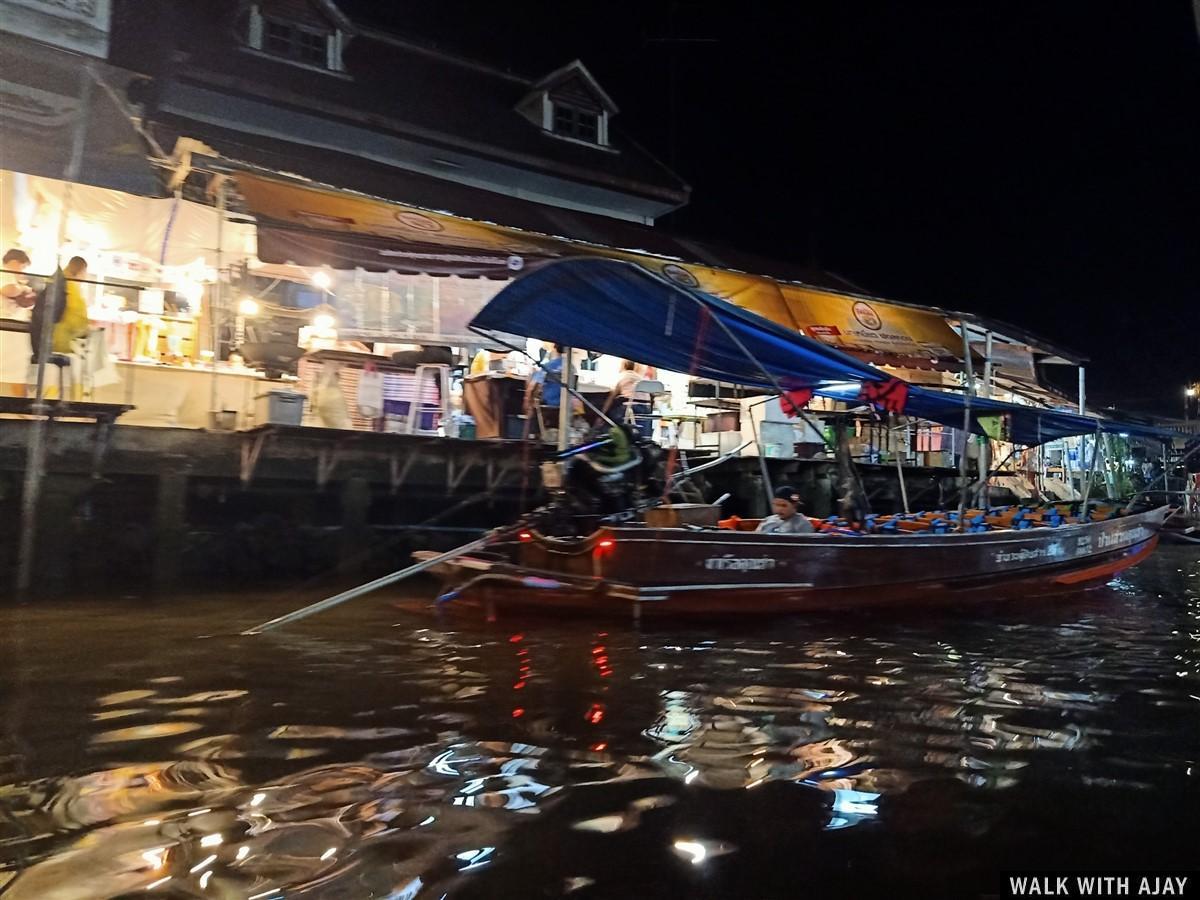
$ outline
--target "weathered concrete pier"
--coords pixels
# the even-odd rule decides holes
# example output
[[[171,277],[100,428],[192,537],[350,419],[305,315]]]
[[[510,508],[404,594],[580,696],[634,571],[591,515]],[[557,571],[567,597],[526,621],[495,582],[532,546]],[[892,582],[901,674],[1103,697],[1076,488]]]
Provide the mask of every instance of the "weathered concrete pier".
[[[482,529],[508,522],[543,500],[534,445],[507,441],[479,441],[280,426],[237,432],[127,426],[58,420],[51,423],[46,474],[38,519],[35,594],[166,593],[177,587],[219,588],[257,584],[290,585],[327,575],[368,576],[404,565],[413,548],[457,545]],[[21,483],[30,420],[0,419],[0,515],[13,526],[0,538],[0,571],[15,571]],[[729,491],[724,511],[745,516],[763,515],[766,507],[758,459],[741,457],[703,473],[701,485],[709,500]],[[828,516],[836,507],[836,464],[831,460],[767,460],[772,483],[797,486],[811,515]],[[956,473],[947,469],[904,469],[912,509],[934,508],[954,498]],[[901,504],[895,467],[864,465],[859,470],[874,510],[897,511]],[[0,589],[6,596],[13,588],[8,578]]]

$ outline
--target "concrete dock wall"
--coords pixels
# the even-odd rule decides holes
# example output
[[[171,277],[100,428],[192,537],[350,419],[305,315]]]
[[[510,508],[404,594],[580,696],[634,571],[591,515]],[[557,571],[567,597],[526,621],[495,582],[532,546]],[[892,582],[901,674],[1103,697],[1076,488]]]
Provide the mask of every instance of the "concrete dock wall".
[[[334,574],[368,577],[405,565],[413,548],[456,546],[488,527],[505,523],[542,500],[533,450],[519,443],[289,429],[245,434],[114,425],[96,471],[97,427],[89,423],[53,422],[40,513],[36,582],[42,595],[164,593],[179,587],[215,589],[252,585],[292,585]],[[0,520],[9,524],[0,535],[0,595],[10,594],[16,562],[21,483],[29,421],[0,419]],[[746,516],[764,515],[766,506],[758,460],[742,458],[710,470],[702,483],[707,500],[731,492],[723,511]],[[824,517],[836,510],[836,471],[832,461],[767,460],[773,484],[793,484],[806,500],[808,513]],[[942,469],[910,469],[905,474],[913,508],[933,508],[954,498],[955,473]],[[901,508],[894,466],[863,466],[860,471],[874,510],[884,512]]]

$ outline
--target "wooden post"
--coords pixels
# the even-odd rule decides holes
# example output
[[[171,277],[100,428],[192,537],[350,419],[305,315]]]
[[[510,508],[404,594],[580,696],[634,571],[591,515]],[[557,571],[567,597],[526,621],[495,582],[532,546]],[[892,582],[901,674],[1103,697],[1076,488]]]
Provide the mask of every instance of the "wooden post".
[[[852,461],[846,424],[848,414],[839,414],[834,417],[834,427],[839,479],[840,503],[840,513],[851,522],[859,520],[858,488]]]
[[[210,427],[215,427],[221,411],[219,399],[218,380],[218,371],[220,332],[220,314],[223,308],[222,268],[223,264],[223,235],[225,214],[226,188],[224,177],[220,177],[217,184],[216,195],[217,224],[216,239],[216,265],[217,277],[209,296],[209,319],[212,356],[212,366],[210,386]]]
[[[188,475],[182,467],[159,474],[157,481],[153,567],[153,580],[156,591],[168,591],[177,584],[180,573],[180,559],[183,551],[186,528],[186,514]]]
[[[26,599],[32,586],[35,560],[38,507],[47,451],[48,409],[45,402],[45,384],[46,364],[51,353],[54,325],[53,316],[43,315],[37,355],[35,391],[23,489],[16,587],[17,600]],[[65,184],[62,207],[60,211],[57,247],[61,248],[65,242],[67,224],[71,208],[73,186],[79,176],[87,131],[93,82],[91,62],[87,62],[80,68],[80,101],[73,136],[73,145],[64,176]],[[61,264],[44,296],[44,303],[52,306],[67,288]]]
[[[371,487],[366,478],[358,474],[346,479],[341,492],[342,528],[339,561],[339,571],[346,574],[352,574],[362,570],[365,560],[370,556],[370,531],[368,523],[369,510],[371,502]]]

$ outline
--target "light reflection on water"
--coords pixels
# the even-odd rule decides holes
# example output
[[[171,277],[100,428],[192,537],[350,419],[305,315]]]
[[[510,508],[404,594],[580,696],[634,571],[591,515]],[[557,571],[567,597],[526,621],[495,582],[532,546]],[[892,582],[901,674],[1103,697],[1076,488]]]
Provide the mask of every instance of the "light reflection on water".
[[[94,603],[4,612],[4,744],[0,748],[0,883],[7,898],[227,897],[752,896],[794,896],[798,880],[861,896],[882,885],[934,889],[999,868],[1098,860],[1119,849],[1125,866],[1171,859],[1197,829],[1200,759],[1200,562],[1185,552],[1165,551],[1106,590],[1043,607],[1000,607],[966,617],[940,613],[773,621],[736,628],[657,626],[651,629],[564,622],[433,620],[369,601],[261,638],[222,636],[301,600],[206,600],[151,608]]]

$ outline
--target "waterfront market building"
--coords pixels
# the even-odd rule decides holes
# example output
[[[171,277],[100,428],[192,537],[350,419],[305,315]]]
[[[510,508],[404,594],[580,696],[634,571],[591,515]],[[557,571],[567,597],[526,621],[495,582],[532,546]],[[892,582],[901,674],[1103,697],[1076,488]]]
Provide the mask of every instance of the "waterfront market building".
[[[520,394],[533,362],[468,330],[472,316],[512,278],[566,256],[599,256],[629,260],[684,287],[713,294],[917,384],[1055,409],[1085,410],[1083,358],[1012,326],[964,313],[905,304],[871,296],[837,275],[673,235],[654,220],[687,203],[691,188],[620,130],[618,106],[579,61],[537,78],[524,78],[353,22],[330,0],[205,4],[103,2],[76,9],[34,0],[3,1],[22,12],[19,36],[7,34],[4,78],[19,101],[5,106],[0,211],[5,246],[23,247],[44,279],[70,255],[88,258],[90,279],[82,285],[97,341],[73,363],[62,392],[119,410],[118,427],[240,433],[237,471],[243,487],[253,479],[273,426],[311,427],[313,435],[348,432],[423,438],[454,436],[504,440],[555,429],[522,417]],[[820,413],[855,405],[813,400],[814,425],[785,415],[780,404],[682,373],[658,371],[644,380],[657,385],[653,425],[662,439],[687,450],[722,452],[751,441],[745,453],[783,459],[824,455]],[[979,448],[954,429],[922,421],[883,421],[866,410],[857,420],[851,449],[862,462],[944,468]],[[1003,486],[1018,496],[1076,497],[1088,463],[1077,438],[1008,461]],[[29,326],[18,317],[0,322],[0,392],[16,401],[30,394]],[[620,360],[601,358],[580,366],[580,391],[603,399],[618,374]],[[1066,396],[1044,379],[1045,368],[1078,369],[1078,390]],[[393,492],[409,472],[402,451],[386,449]],[[321,450],[316,473],[319,486],[334,478],[338,451]],[[493,372],[468,373],[480,351],[497,351]],[[1003,461],[1011,452],[999,429],[989,458]],[[429,86],[397,94],[394,84]]]

